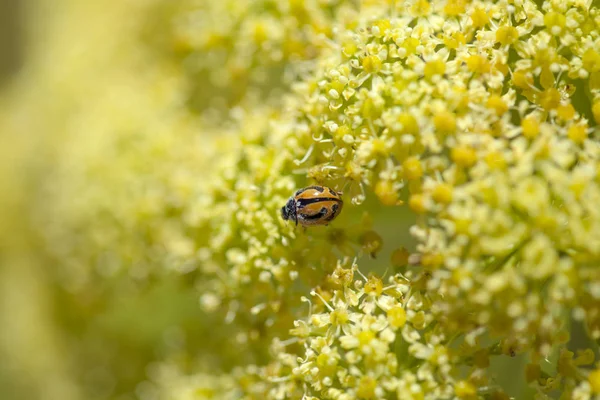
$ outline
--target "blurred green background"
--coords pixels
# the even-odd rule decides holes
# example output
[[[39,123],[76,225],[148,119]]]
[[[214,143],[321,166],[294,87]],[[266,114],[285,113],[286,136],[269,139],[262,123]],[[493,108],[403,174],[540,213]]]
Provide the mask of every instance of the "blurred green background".
[[[64,176],[57,165],[79,144],[87,143],[92,154],[96,145],[93,127],[82,123],[93,114],[100,121],[108,121],[103,129],[143,131],[144,125],[154,123],[126,109],[138,97],[151,96],[155,86],[124,99],[118,92],[136,91],[135,83],[128,84],[141,70],[133,68],[136,46],[146,40],[149,25],[164,29],[169,17],[162,18],[163,2],[109,1],[105,2],[51,1],[18,2],[7,0],[0,3],[0,201],[0,399],[131,399],[146,388],[147,368],[153,361],[196,354],[198,345],[208,346],[205,331],[215,324],[205,315],[201,321],[198,295],[188,277],[178,274],[157,274],[151,278],[134,277],[125,272],[103,278],[94,265],[76,265],[69,271],[85,271],[87,283],[76,288],[69,283],[60,258],[49,247],[62,240],[52,234],[52,226],[60,226],[68,217],[49,194]],[[112,101],[102,96],[119,96],[121,115],[112,114],[107,105]],[[78,227],[84,235],[97,229],[91,218]],[[104,150],[99,144],[97,157]],[[118,118],[132,118],[124,122]]]

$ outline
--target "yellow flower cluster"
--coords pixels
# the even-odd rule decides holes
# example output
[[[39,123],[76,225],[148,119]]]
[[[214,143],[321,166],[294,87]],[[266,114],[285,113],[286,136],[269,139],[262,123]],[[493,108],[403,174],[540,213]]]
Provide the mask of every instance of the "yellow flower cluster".
[[[175,342],[134,391],[145,399],[425,399],[592,398],[600,393],[600,365],[597,360],[600,337],[600,6],[593,0],[439,0],[186,1],[176,5],[151,1],[137,23],[119,30],[128,39],[80,66],[72,60],[72,70],[57,69],[48,80],[57,91],[70,74],[85,76],[86,86],[65,87],[59,114],[67,121],[47,164],[51,164],[30,216],[39,223],[43,257],[58,267],[51,279],[60,283],[60,295],[100,309],[110,296],[141,292],[157,281],[178,278],[200,303],[202,336],[184,335],[190,320],[180,321],[165,341]],[[343,191],[344,211],[330,226],[303,229],[281,219],[280,209],[296,189],[317,183]],[[114,58],[122,61],[100,80],[90,80],[87,71]],[[523,396],[497,375],[516,374],[527,388]],[[416,221],[409,229],[396,217],[400,210]],[[87,106],[75,107],[84,93],[91,98]],[[151,27],[158,20],[167,40]],[[146,41],[139,54],[128,51]]]
[[[426,395],[441,398],[452,396],[453,392],[451,373],[451,356],[443,343],[445,338],[433,324],[433,317],[429,310],[429,302],[419,294],[409,295],[410,287],[400,276],[393,277],[387,286],[377,275],[353,280],[353,269],[338,266],[330,276],[332,297],[327,300],[317,292],[311,294],[321,301],[307,321],[296,321],[296,327],[290,331],[304,347],[304,353],[292,371],[291,378],[306,383],[306,395],[327,398],[350,399],[359,398],[370,399],[383,398],[391,396],[399,398],[422,398]]]
[[[276,102],[282,96],[276,92],[287,87],[300,76],[309,73],[314,66],[313,60],[327,48],[334,29],[333,20],[338,21],[341,25],[353,23],[357,8],[357,3],[337,0],[295,0],[283,1],[261,0],[241,0],[207,1],[187,0],[178,6],[174,18],[169,54],[173,59],[179,61],[183,74],[187,81],[188,104],[192,109],[203,110],[208,107],[223,110],[252,98],[263,103],[269,98]]]
[[[352,204],[360,205],[371,192],[386,206],[399,206],[406,197],[411,210],[422,217],[410,231],[418,241],[419,266],[398,265],[409,289],[408,298],[389,296],[370,279],[358,290],[327,290],[322,281],[316,293],[326,305],[322,312],[312,314],[308,322],[298,321],[292,332],[305,347],[298,361],[285,357],[264,371],[263,384],[272,367],[285,382],[304,382],[304,396],[332,399],[379,398],[394,394],[399,398],[504,397],[489,375],[489,356],[528,354],[532,372],[569,341],[568,320],[583,321],[592,340],[600,338],[600,273],[597,263],[600,247],[600,215],[595,206],[600,201],[599,86],[600,9],[581,2],[510,2],[414,1],[400,6],[376,5],[350,29],[340,26],[333,30],[330,48],[320,54],[316,70],[294,86],[295,92],[282,114],[270,117],[268,129],[260,138],[245,139],[237,169],[225,168],[231,182],[223,197],[231,199],[223,215],[209,217],[219,233],[208,248],[214,260],[225,253],[220,265],[235,283],[209,299],[248,298],[240,283],[253,283],[268,300],[249,309],[250,313],[274,317],[288,301],[290,279],[314,286],[319,274],[304,272],[316,265],[331,269],[336,256],[329,252],[340,237],[299,234],[276,221],[277,208],[301,181],[281,172],[303,172],[315,182],[348,189]],[[556,390],[585,399],[594,375],[585,367],[594,363],[589,351],[575,358],[563,349],[554,373],[530,373],[528,379],[541,396]],[[405,338],[417,352],[398,360],[397,337],[389,318],[390,309],[423,321],[413,329],[429,333],[420,345]],[[450,369],[470,366],[468,375],[438,373],[429,354],[444,353]],[[430,306],[410,316],[404,307],[418,295]],[[426,362],[415,362],[420,373],[411,374],[412,357]],[[329,245],[310,246],[316,236]],[[365,293],[372,284],[375,297]],[[433,319],[435,330],[425,329]],[[234,300],[238,311],[245,305]]]

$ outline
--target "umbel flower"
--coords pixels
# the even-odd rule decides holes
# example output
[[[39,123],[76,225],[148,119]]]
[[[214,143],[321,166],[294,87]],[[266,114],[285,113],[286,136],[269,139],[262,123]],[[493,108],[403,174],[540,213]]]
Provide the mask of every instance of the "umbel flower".
[[[267,0],[239,0],[209,1],[185,0],[182,7],[176,7],[169,53],[184,71],[183,76],[186,80],[189,106],[193,109],[203,109],[209,106],[222,110],[247,101],[249,97],[259,97],[262,103],[273,95],[275,100],[280,97],[276,92],[287,87],[302,74],[306,74],[314,68],[314,60],[327,48],[336,24],[351,24],[355,21],[353,17],[358,10],[355,2],[307,0],[275,1]]]
[[[600,10],[589,2],[412,2],[366,6],[353,27],[336,26],[328,49],[317,58],[314,71],[296,84],[283,112],[269,116],[261,135],[243,137],[236,164],[224,167],[225,182],[217,180],[218,196],[209,201],[225,213],[205,219],[217,232],[206,249],[207,261],[222,271],[215,294],[205,294],[206,305],[235,304],[236,311],[263,315],[275,340],[274,360],[264,368],[250,368],[250,385],[234,386],[239,396],[283,398],[291,393],[319,399],[389,398],[509,398],[490,370],[490,358],[523,356],[528,364],[523,374],[538,398],[552,398],[556,392],[568,398],[589,398],[599,390],[593,350],[600,337],[600,223],[599,202]],[[304,183],[303,176],[319,183],[346,188],[347,197],[359,208],[367,196],[376,196],[384,206],[408,207],[420,217],[410,231],[417,240],[418,263],[408,266],[402,251],[395,251],[391,266],[397,271],[388,284],[378,277],[342,281],[335,276],[352,276],[356,266],[333,269],[337,252],[356,252],[365,233],[353,236],[346,221],[340,222],[342,239],[311,232],[301,233],[277,220],[277,209],[293,189]],[[290,290],[292,281],[319,288],[312,292],[314,305],[309,318],[297,320],[289,341],[276,319],[296,313]],[[576,354],[569,351],[569,325],[578,323],[584,325],[591,347]],[[320,284],[314,265],[331,272]],[[248,297],[247,284],[262,288]],[[281,342],[300,350],[282,351]],[[338,240],[348,241],[348,248],[338,245]]]
[[[600,396],[600,265],[600,7],[595,1],[461,0],[353,1],[248,1],[182,2],[170,31],[175,50],[153,55],[162,61],[155,75],[132,77],[139,91],[157,75],[161,83],[157,101],[147,103],[153,127],[131,124],[130,113],[103,124],[105,113],[87,112],[77,125],[100,127],[89,134],[98,140],[64,153],[49,191],[43,234],[49,254],[64,268],[62,284],[77,294],[128,277],[144,282],[180,273],[198,297],[202,313],[198,324],[211,324],[197,349],[183,346],[148,368],[149,380],[137,387],[137,395],[144,399],[456,399],[590,399]],[[342,191],[347,206],[330,226],[303,230],[281,219],[279,210],[296,189],[317,183]],[[116,96],[129,105],[145,97],[125,90]],[[97,103],[110,110],[110,96]]]

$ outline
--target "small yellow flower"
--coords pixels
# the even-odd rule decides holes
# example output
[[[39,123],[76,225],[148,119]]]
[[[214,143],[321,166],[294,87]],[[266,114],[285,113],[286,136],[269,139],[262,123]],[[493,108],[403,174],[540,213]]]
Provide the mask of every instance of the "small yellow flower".
[[[477,159],[477,155],[474,149],[470,147],[466,146],[460,146],[452,149],[451,152],[451,157],[454,162],[459,166],[463,167],[467,167],[467,168],[472,166],[476,163]]]
[[[418,123],[415,117],[408,113],[401,113],[398,117],[397,121],[401,126],[401,132],[407,134],[411,134],[413,135],[419,133],[419,128]]]
[[[339,326],[343,325],[347,323],[349,319],[349,315],[347,309],[342,308],[338,308],[331,312],[330,316],[330,320],[331,324],[335,326]]]
[[[582,124],[575,124],[577,125],[572,125],[568,130],[567,135],[572,141],[578,144],[580,144],[584,142],[587,137],[587,126]]]
[[[434,117],[434,124],[437,130],[443,133],[453,133],[456,129],[456,119],[454,114],[448,111],[444,111],[437,113]]]
[[[546,89],[553,87],[555,84],[555,78],[549,66],[543,66],[542,69],[540,76],[540,82],[543,88]]]
[[[549,12],[544,15],[544,24],[550,31],[554,35],[558,35],[562,32],[566,25],[566,18],[563,14],[556,12]]]
[[[474,27],[477,28],[481,28],[488,24],[489,20],[489,16],[485,10],[486,9],[480,8],[482,7],[476,7],[471,14],[471,19]]]
[[[575,115],[575,110],[571,103],[567,103],[569,104],[562,104],[556,109],[557,115],[558,117],[564,121],[569,121],[573,119]]]
[[[459,234],[468,235],[469,233],[469,229],[471,225],[471,220],[470,220],[466,218],[458,218],[454,220],[454,224],[456,233]]]
[[[466,10],[466,0],[448,0],[443,10],[446,15],[451,16],[457,16],[463,14]]]
[[[408,55],[415,54],[420,43],[419,39],[418,39],[414,37],[410,37],[408,38],[402,42],[401,47],[406,51],[406,55]]]
[[[445,44],[447,48],[454,49],[458,49],[458,48],[466,43],[466,39],[464,34],[462,32],[458,31],[453,33],[449,36],[445,36],[444,39],[444,44]]]
[[[447,204],[451,202],[453,197],[453,190],[452,186],[446,183],[439,183],[434,189],[431,195],[433,200],[439,203],[443,204]]]
[[[443,264],[444,260],[444,258],[441,254],[437,253],[426,253],[428,254],[423,254],[421,258],[421,265],[425,267],[431,267],[436,268]]]
[[[416,180],[422,177],[423,173],[423,169],[421,163],[418,158],[414,157],[409,157],[404,161],[402,165],[403,169],[403,175],[405,179],[410,180]]]
[[[548,111],[552,110],[556,108],[560,105],[560,101],[561,99],[560,94],[556,88],[552,87],[545,90],[539,95],[539,103],[544,109]]]
[[[358,46],[354,40],[349,39],[342,42],[342,53],[348,57],[350,57],[356,54],[358,50]]]
[[[589,72],[596,72],[600,71],[600,54],[594,49],[590,48],[584,52],[582,59],[583,67]]]
[[[409,202],[409,207],[415,212],[421,214],[426,212],[427,210],[424,197],[422,194],[414,194],[410,197]]]
[[[485,161],[488,166],[492,169],[503,169],[505,168],[507,164],[505,158],[502,153],[495,151],[494,152],[490,152],[485,155]]]
[[[330,376],[334,374],[337,370],[338,360],[333,354],[329,353],[322,353],[317,356],[316,363],[319,368],[320,373],[323,375]]]
[[[390,325],[394,328],[400,328],[404,326],[407,320],[406,311],[400,306],[396,306],[387,311],[387,319]]]
[[[479,55],[472,55],[467,58],[466,63],[467,63],[467,67],[470,71],[474,73],[481,74],[489,73],[491,68],[490,62],[486,57]]]
[[[377,387],[377,381],[373,378],[369,376],[364,376],[360,379],[356,393],[359,399],[374,399],[377,397],[375,392]]]
[[[533,84],[534,81],[532,76],[529,72],[522,70],[518,70],[513,73],[512,77],[512,81],[514,85],[522,89],[530,89]]]
[[[362,65],[365,72],[370,73],[376,73],[380,71],[382,67],[382,62],[380,58],[376,55],[369,55],[365,57],[364,57],[362,61]]]
[[[486,105],[489,108],[495,111],[496,115],[501,116],[507,112],[508,110],[508,106],[505,102],[500,96],[496,95],[493,95],[488,98]]]
[[[518,40],[519,36],[518,32],[516,28],[512,26],[500,26],[496,32],[496,41],[504,45],[510,45],[514,43]]]
[[[391,206],[398,205],[399,199],[398,192],[395,188],[393,182],[386,180],[380,180],[375,186],[375,193],[379,199],[384,205]]]
[[[391,23],[389,19],[379,19],[381,20],[376,21],[373,27],[376,28],[374,32],[374,36],[377,37],[381,37],[385,35],[390,29],[391,27]]]
[[[423,16],[427,15],[430,11],[431,7],[430,2],[427,0],[416,0],[413,4],[411,8],[412,13],[416,15],[417,16]]]
[[[446,64],[441,60],[438,59],[427,62],[425,65],[424,71],[424,75],[426,79],[430,79],[436,76],[440,76],[444,74],[446,70]]]
[[[535,138],[538,134],[540,130],[540,125],[536,117],[531,115],[521,120],[521,126],[523,134],[526,138],[531,139]]]
[[[365,293],[371,296],[380,296],[383,291],[383,283],[380,278],[379,278],[375,276],[371,276],[366,283],[365,282],[364,289]]]

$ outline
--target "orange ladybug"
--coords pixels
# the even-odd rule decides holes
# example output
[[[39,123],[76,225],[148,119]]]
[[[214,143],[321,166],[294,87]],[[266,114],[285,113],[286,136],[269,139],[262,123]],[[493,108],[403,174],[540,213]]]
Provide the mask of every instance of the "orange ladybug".
[[[322,186],[310,186],[299,190],[287,201],[286,205],[281,208],[281,215],[284,220],[294,220],[297,226],[299,222],[303,226],[326,225],[338,216],[343,206],[343,202],[341,197],[342,192],[337,192],[330,188]]]

